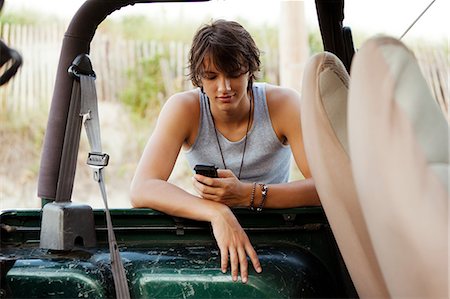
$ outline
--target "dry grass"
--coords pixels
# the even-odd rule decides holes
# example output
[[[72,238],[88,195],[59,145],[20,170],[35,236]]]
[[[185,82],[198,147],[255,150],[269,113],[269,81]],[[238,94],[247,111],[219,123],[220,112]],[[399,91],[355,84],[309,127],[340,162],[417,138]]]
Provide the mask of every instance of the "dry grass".
[[[16,207],[19,208],[38,207],[40,202],[37,198],[36,193],[36,182],[39,169],[40,148],[42,143],[45,125],[45,119],[40,112],[35,112],[22,117],[1,114],[0,119],[0,140],[1,144],[0,151],[0,209]]]

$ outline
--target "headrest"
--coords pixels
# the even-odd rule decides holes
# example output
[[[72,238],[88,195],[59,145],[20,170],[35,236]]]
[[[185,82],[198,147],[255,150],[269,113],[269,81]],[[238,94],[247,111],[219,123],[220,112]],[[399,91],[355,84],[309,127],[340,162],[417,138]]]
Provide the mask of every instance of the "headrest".
[[[448,206],[449,202],[448,183],[449,159],[448,155],[449,129],[445,115],[432,95],[420,70],[413,53],[399,40],[385,36],[376,36],[366,41],[355,55],[352,63],[348,102],[348,122],[350,153],[355,184],[361,206],[376,256],[392,298],[448,298]]]
[[[328,52],[321,52],[311,57],[306,66],[303,79],[301,111],[302,131],[306,155],[318,194],[345,263],[359,296],[363,297],[384,298],[389,297],[385,283],[376,259],[358,199],[352,173],[349,149],[347,121],[347,111],[349,76],[343,64],[336,55]]]
[[[413,53],[401,42],[397,39],[385,36],[376,36],[366,42],[360,50],[357,58],[359,62],[364,60],[368,63],[367,67],[359,65],[359,69],[364,69],[369,77],[374,65],[369,62],[377,56],[382,63],[376,65],[377,71],[383,73],[383,80],[377,83],[376,89],[383,89],[383,93],[392,98],[391,105],[395,105],[402,111],[396,111],[406,117],[410,124],[414,133],[417,144],[421,149],[429,166],[440,178],[443,183],[448,187],[449,141],[449,128],[443,112],[439,105],[432,95]],[[392,114],[391,122],[395,121],[396,114]]]
[[[305,74],[310,74],[310,80],[316,80],[319,82],[309,82],[304,84],[304,91],[308,92],[312,86],[317,86],[317,90],[310,90],[316,94],[307,96],[313,96],[318,98],[321,106],[324,110],[324,115],[328,120],[331,127],[330,131],[335,135],[346,154],[349,156],[347,126],[347,97],[349,82],[349,76],[343,64],[337,56],[329,52],[322,52],[312,56],[306,67]],[[322,125],[325,123],[316,121],[316,125]]]

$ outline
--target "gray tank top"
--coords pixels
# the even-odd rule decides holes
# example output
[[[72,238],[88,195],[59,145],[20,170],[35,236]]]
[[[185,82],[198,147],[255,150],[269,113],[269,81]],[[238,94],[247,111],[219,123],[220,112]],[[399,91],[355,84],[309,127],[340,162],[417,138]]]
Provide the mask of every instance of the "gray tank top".
[[[248,133],[246,149],[240,179],[247,182],[270,183],[283,183],[289,180],[291,153],[290,146],[282,144],[279,140],[272,126],[266,100],[265,87],[264,83],[253,83],[254,103],[254,120],[251,128]],[[215,135],[213,122],[210,115],[208,105],[208,97],[199,91],[200,97],[200,118],[199,131],[196,139],[191,148],[185,151],[185,155],[192,170],[196,164],[214,164],[218,167],[223,169],[224,167]],[[219,140],[227,167],[237,176],[240,168],[245,139],[245,137],[238,141],[234,142],[229,140],[217,131]]]

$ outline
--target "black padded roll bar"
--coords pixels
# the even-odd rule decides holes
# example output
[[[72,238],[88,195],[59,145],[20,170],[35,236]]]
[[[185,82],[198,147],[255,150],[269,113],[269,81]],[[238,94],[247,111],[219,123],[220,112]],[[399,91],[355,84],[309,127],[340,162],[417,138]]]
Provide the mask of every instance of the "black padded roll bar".
[[[56,197],[61,161],[62,153],[64,145],[64,135],[67,121],[72,89],[72,82],[73,78],[68,74],[68,69],[71,65],[73,60],[80,54],[89,54],[90,50],[90,44],[93,38],[98,25],[111,13],[123,7],[137,3],[166,2],[184,2],[175,0],[170,1],[120,0],[87,0],[79,9],[72,19],[64,36],[59,61],[52,100],[42,152],[38,183],[38,196],[44,200],[54,200]],[[64,184],[69,184],[73,186],[75,171],[68,177],[64,178]],[[74,159],[72,169],[75,170],[76,166],[76,159]]]
[[[0,67],[6,64],[7,62],[11,62],[11,63],[10,67],[6,70],[5,70],[3,74],[0,75],[0,86],[6,84],[16,73],[22,64],[22,57],[19,52],[13,49],[8,47],[1,39],[0,41]]]
[[[11,64],[8,69],[5,70],[3,74],[0,75],[0,86],[6,84],[16,73],[22,64],[22,57],[19,52],[13,49],[8,47],[1,39],[0,42],[0,67],[4,66],[6,63],[11,62]],[[4,4],[4,0],[0,0],[0,12],[1,12]]]
[[[355,52],[350,27],[343,27],[344,13],[344,0],[316,0],[316,8],[323,44],[324,50],[335,54],[342,61],[348,72],[350,72],[351,61]]]

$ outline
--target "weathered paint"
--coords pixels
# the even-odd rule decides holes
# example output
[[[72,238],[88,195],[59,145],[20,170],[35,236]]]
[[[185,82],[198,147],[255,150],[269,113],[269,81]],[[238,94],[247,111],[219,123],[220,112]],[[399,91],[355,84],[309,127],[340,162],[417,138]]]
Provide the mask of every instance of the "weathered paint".
[[[307,208],[256,213],[237,209],[236,214],[256,249],[264,271],[258,275],[249,263],[249,281],[245,284],[231,281],[230,269],[225,275],[220,271],[220,254],[211,233],[209,224],[170,217],[150,210],[112,210],[112,216],[132,298],[328,298],[349,296],[347,288],[352,286],[322,211],[316,208]],[[103,211],[95,211],[97,248],[81,248],[67,252],[39,249],[39,211],[13,211],[0,214],[3,229],[1,237],[0,262],[9,260],[10,266],[2,276],[2,291],[8,298],[109,298],[115,295],[110,265]]]

